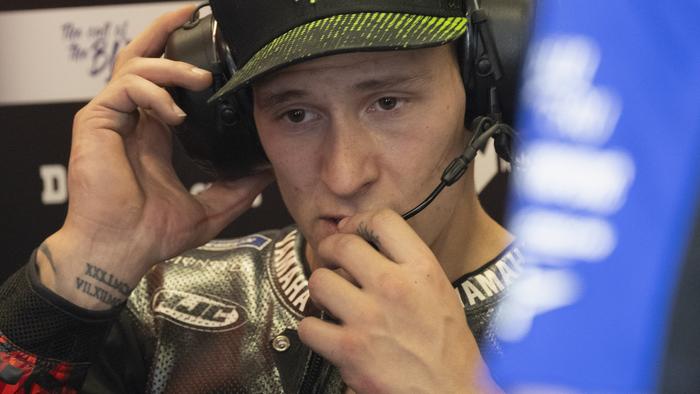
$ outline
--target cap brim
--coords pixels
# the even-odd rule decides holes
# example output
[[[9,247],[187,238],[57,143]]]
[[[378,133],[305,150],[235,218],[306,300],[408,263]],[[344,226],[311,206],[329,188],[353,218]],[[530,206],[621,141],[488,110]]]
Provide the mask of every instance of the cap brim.
[[[441,45],[452,41],[465,33],[467,26],[467,17],[440,17],[400,13],[369,12],[363,13],[336,15],[304,24],[286,32],[263,47],[218,91],[209,99],[209,103],[217,101],[248,85],[256,79],[288,65],[326,55],[356,51],[413,49]]]

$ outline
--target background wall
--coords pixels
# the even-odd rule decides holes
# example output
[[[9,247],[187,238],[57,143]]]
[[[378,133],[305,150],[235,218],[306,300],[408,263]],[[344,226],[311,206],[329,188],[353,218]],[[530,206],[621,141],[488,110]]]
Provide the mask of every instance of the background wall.
[[[109,78],[114,55],[157,16],[188,2],[176,1],[169,2],[37,0],[32,1],[4,0],[0,5],[0,134],[3,138],[0,148],[3,187],[0,196],[0,247],[4,254],[0,268],[0,282],[25,263],[32,250],[47,236],[60,227],[67,210],[66,166],[69,154],[72,119],[76,111],[101,90]],[[284,226],[293,222],[283,206],[276,188],[273,184],[263,193],[258,206],[242,216],[228,227],[220,236],[236,236],[267,228]],[[477,188],[482,191],[482,201],[489,212],[500,221],[503,216],[505,190],[507,183],[507,167],[500,163],[490,146],[477,160]],[[174,157],[174,164],[185,186],[194,192],[209,180],[178,149]]]

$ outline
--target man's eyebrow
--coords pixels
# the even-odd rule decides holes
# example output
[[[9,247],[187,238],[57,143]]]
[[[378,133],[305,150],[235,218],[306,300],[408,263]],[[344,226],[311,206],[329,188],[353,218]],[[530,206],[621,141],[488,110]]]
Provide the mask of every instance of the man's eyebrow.
[[[362,91],[367,90],[377,90],[401,86],[418,84],[427,82],[430,80],[430,76],[426,73],[419,73],[421,74],[409,75],[400,75],[383,78],[375,78],[363,81],[358,83],[353,86],[353,89]]]
[[[353,89],[358,91],[375,90],[385,89],[400,86],[410,85],[428,82],[431,78],[425,73],[413,75],[402,75],[370,79],[359,82],[353,85]],[[261,94],[261,98],[259,102],[259,108],[266,109],[281,105],[289,101],[306,97],[310,95],[308,91],[299,89],[287,89],[279,92],[275,92],[269,95]]]
[[[260,101],[260,108],[265,109],[269,108],[283,104],[288,101],[305,97],[309,95],[307,91],[296,89],[288,89],[268,95],[261,95],[262,97]]]

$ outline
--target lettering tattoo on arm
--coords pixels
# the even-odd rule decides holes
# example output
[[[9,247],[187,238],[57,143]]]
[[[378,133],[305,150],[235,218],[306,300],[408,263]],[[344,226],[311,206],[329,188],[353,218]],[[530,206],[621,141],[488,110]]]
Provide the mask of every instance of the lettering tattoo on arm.
[[[104,303],[111,306],[116,306],[124,302],[133,289],[129,285],[112,274],[90,263],[86,263],[85,270],[83,277],[76,277],[76,288],[83,293]],[[56,272],[56,266],[50,249],[46,243],[42,243],[39,247],[39,251],[44,255],[54,273]],[[101,284],[93,283],[86,278],[94,279]],[[106,287],[101,285],[102,284],[106,285]]]
[[[100,282],[120,292],[123,296],[128,297],[132,290],[129,285],[122,281],[117,278],[112,274],[104,270],[89,263],[86,263],[86,268],[85,275],[95,279]]]
[[[76,288],[83,293],[108,305],[116,306],[124,302],[133,289],[123,281],[119,279],[113,274],[106,271],[105,270],[90,263],[86,263],[83,277],[76,277]],[[91,278],[98,282],[88,281],[87,278]]]
[[[379,238],[374,232],[373,230],[369,229],[367,225],[362,221],[358,226],[357,230],[357,234],[370,244],[375,250],[379,251],[381,246]]]

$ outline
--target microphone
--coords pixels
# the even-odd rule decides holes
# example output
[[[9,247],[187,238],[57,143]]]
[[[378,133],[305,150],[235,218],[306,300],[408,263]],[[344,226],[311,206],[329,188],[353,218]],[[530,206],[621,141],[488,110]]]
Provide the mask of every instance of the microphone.
[[[497,151],[505,160],[510,161],[511,157],[511,153],[509,147],[509,140],[515,137],[515,132],[513,128],[506,123],[500,122],[502,118],[495,87],[491,87],[490,92],[490,115],[476,117],[472,123],[473,135],[463,153],[452,161],[443,172],[440,183],[436,187],[422,202],[412,209],[402,215],[404,220],[408,220],[430,205],[439,194],[446,186],[450,186],[459,180],[475,157],[478,151],[483,149],[486,145],[490,137],[494,137],[498,146]]]

